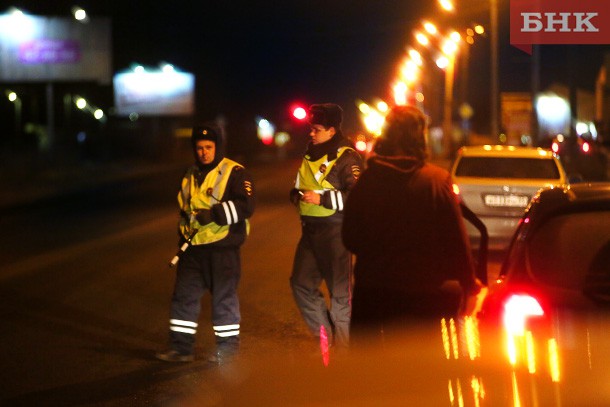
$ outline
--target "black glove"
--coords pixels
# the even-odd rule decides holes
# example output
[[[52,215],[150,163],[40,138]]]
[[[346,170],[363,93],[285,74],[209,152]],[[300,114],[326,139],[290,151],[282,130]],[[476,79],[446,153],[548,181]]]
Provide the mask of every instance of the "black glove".
[[[211,210],[209,209],[199,209],[201,210],[197,210],[195,217],[198,222],[202,225],[205,225],[212,222],[212,217]]]
[[[289,198],[293,205],[298,206],[302,195],[298,189],[294,188],[290,191],[289,196]]]

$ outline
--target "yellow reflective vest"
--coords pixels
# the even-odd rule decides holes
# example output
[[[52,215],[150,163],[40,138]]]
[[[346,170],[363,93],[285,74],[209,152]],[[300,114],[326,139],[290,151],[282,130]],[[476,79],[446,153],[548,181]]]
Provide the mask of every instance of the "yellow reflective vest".
[[[348,149],[353,150],[351,147],[339,147],[336,157],[332,160],[328,160],[328,154],[316,161],[311,161],[303,159],[296,178],[295,188],[301,190],[311,190],[321,194],[329,190],[336,190],[336,188],[326,180],[326,178],[341,155]],[[302,216],[325,217],[333,215],[337,210],[325,208],[325,206],[299,201],[299,214]]]
[[[233,168],[237,166],[242,167],[238,163],[227,158],[223,158],[216,167],[207,174],[201,185],[198,185],[195,175],[198,170],[196,165],[188,169],[182,180],[181,187],[177,197],[180,209],[187,217],[181,216],[179,226],[182,234],[186,239],[194,229],[198,230],[192,239],[190,244],[197,245],[208,244],[216,242],[226,237],[229,232],[229,225],[219,225],[213,222],[206,225],[199,224],[195,217],[196,210],[205,209],[211,209],[213,205],[220,203],[218,199],[222,199],[224,193]]]

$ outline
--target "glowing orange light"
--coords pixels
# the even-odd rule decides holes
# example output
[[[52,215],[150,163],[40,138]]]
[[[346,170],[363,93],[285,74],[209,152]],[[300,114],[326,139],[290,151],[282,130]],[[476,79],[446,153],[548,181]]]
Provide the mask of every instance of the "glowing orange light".
[[[438,30],[436,26],[433,23],[429,22],[424,22],[423,24],[424,28],[429,34],[434,35],[438,32]]]
[[[454,11],[455,7],[452,1],[448,0],[439,0],[439,4],[443,10],[451,12]]]
[[[536,358],[534,342],[533,335],[531,331],[527,331],[525,336],[526,354],[527,364],[529,373],[532,374],[536,373]]]
[[[450,33],[449,37],[453,42],[458,43],[461,41],[461,36],[459,32],[455,31],[454,31]]]
[[[445,56],[441,56],[435,61],[437,66],[441,69],[446,69],[449,64],[449,59]]]
[[[555,338],[550,338],[548,341],[548,345],[549,361],[551,377],[552,381],[556,383],[560,381],[561,371],[560,373],[559,359],[559,355],[557,341]]]
[[[452,189],[455,195],[459,195],[460,194],[460,190],[458,185],[457,184],[453,184],[452,187]]]
[[[420,32],[416,32],[415,35],[416,40],[422,45],[427,46],[430,42],[427,36]]]

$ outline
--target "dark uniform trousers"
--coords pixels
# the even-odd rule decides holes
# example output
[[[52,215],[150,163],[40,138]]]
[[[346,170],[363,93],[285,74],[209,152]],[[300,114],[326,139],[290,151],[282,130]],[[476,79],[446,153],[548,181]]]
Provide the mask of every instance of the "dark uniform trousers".
[[[351,309],[351,280],[352,266],[351,253],[344,247],[341,237],[341,222],[303,222],[302,236],[297,246],[290,283],[295,300],[305,321],[313,335],[320,337],[320,326],[324,326],[330,338],[334,333],[334,344],[341,346],[347,346],[349,341],[349,329]],[[323,279],[330,294],[331,306],[329,312],[323,293],[319,290]]]
[[[210,248],[202,246],[191,246],[183,255],[178,265],[175,288],[172,298],[170,330],[170,340],[172,348],[183,354],[189,354],[193,352],[197,323],[201,308],[201,299],[206,290],[210,291],[212,299],[212,322],[216,337],[216,343],[220,348],[224,345],[235,347],[239,344],[239,334],[240,314],[237,290],[240,277],[240,263],[239,248]],[[189,321],[194,329],[180,330],[179,325],[183,325]],[[222,332],[228,332],[228,337]],[[181,320],[180,324],[174,322]]]

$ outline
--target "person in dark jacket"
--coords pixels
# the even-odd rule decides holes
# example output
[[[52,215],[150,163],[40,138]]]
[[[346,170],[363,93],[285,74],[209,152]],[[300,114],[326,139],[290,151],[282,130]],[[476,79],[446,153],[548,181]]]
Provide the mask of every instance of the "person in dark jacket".
[[[357,342],[366,337],[375,340],[405,327],[404,323],[457,312],[461,298],[449,295],[440,288],[446,280],[458,280],[464,293],[470,294],[480,288],[475,276],[471,251],[457,198],[453,192],[450,174],[446,170],[426,162],[427,154],[426,143],[427,117],[414,106],[399,106],[392,109],[387,116],[382,135],[377,141],[373,154],[368,160],[366,169],[353,189],[345,206],[342,235],[345,246],[356,255],[354,274],[355,284],[352,305],[352,336]]]
[[[290,282],[294,298],[311,333],[323,342],[327,339],[330,345],[335,344],[341,347],[347,347],[349,342],[350,306],[352,286],[352,257],[343,244],[341,238],[341,227],[343,216],[344,204],[361,171],[362,159],[341,132],[342,110],[337,104],[313,104],[309,110],[310,135],[311,139],[297,175],[295,186],[290,192],[290,200],[298,207],[302,228],[302,235],[296,250]],[[329,292],[331,305],[329,310],[320,288],[323,280]]]
[[[181,247],[187,247],[179,259],[171,307],[169,339],[169,349],[156,355],[158,359],[171,362],[188,362],[194,359],[193,351],[198,324],[202,295],[208,290],[212,295],[212,323],[216,341],[216,351],[208,358],[209,362],[220,364],[236,354],[239,347],[240,313],[237,289],[241,273],[240,247],[244,242],[249,230],[248,220],[254,212],[254,193],[252,179],[243,166],[223,156],[220,130],[213,125],[194,126],[192,133],[192,145],[195,156],[195,164],[187,169],[183,177],[178,195],[180,214],[179,229]]]

